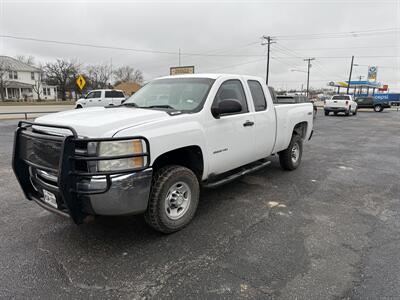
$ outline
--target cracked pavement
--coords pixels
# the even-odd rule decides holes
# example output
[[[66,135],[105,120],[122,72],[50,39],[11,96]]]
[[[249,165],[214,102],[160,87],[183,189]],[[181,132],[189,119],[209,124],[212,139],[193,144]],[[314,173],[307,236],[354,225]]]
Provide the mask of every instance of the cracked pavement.
[[[180,232],[170,235],[162,235],[148,228],[141,216],[97,218],[93,223],[76,226],[68,220],[52,214],[24,199],[10,166],[13,135],[16,121],[0,121],[0,270],[0,298],[31,299],[45,298],[148,299],[246,299],[391,299],[400,297],[400,256],[398,252],[400,244],[400,114],[392,110],[383,113],[361,112],[355,117],[324,117],[319,111],[312,140],[305,145],[302,165],[298,170],[291,172],[281,170],[277,158],[273,157],[271,166],[217,189],[202,191],[198,212],[190,225]]]

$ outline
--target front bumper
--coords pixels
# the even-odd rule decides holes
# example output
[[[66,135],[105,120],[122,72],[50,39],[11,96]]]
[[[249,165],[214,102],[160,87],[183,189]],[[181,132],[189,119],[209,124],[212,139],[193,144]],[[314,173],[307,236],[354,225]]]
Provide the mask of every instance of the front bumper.
[[[13,156],[13,169],[27,199],[33,200],[45,209],[62,215],[71,217],[76,224],[81,224],[88,215],[120,215],[140,213],[146,211],[152,177],[152,170],[149,166],[150,158],[148,141],[142,137],[94,139],[87,139],[79,138],[72,127],[48,125],[21,121],[16,132],[15,137]],[[144,153],[107,157],[85,154],[78,148],[89,143],[104,141],[125,140],[142,139],[147,147]],[[107,159],[123,159],[142,156],[146,164],[139,168],[114,171],[92,171],[81,166]],[[46,134],[33,130],[33,126],[57,128],[68,131],[72,134],[65,136]],[[52,206],[45,198],[47,191],[54,195],[55,200]]]
[[[144,212],[147,209],[148,199],[150,191],[152,176],[152,169],[150,168],[143,171],[129,174],[118,175],[111,177],[111,186],[107,192],[88,196],[91,207],[95,215],[117,215],[136,214]],[[89,183],[83,183],[79,184],[81,190],[95,190],[104,188],[107,185],[106,180],[101,178],[97,179],[93,178]]]

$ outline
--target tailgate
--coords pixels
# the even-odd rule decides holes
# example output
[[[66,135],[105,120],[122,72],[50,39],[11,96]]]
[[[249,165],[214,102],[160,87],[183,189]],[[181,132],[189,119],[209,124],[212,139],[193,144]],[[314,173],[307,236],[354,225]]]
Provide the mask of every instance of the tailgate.
[[[326,107],[332,107],[345,108],[346,106],[346,101],[349,101],[347,100],[340,100],[335,99],[331,100],[326,100]]]

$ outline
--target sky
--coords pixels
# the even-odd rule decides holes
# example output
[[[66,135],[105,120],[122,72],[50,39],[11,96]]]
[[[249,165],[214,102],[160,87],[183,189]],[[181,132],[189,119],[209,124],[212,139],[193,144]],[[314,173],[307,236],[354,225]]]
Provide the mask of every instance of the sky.
[[[305,89],[307,64],[303,59],[315,57],[310,70],[310,86],[314,88],[326,87],[329,81],[343,81],[348,80],[351,58],[354,54],[353,80],[360,77],[365,80],[369,65],[378,67],[378,81],[389,86],[390,90],[400,92],[400,0],[333,0],[231,1],[75,1],[18,1],[0,0],[0,55],[15,56],[19,55],[34,56],[37,63],[51,61],[60,58],[74,59],[82,64],[110,63],[115,68],[122,65],[129,65],[142,71],[146,81],[169,74],[169,67],[180,65],[194,65],[196,73],[225,73],[254,75],[266,77],[266,46],[261,44],[263,36],[272,36],[269,84],[278,89]],[[42,40],[72,43],[76,45],[45,42]],[[30,38],[36,40],[23,40],[14,38]]]

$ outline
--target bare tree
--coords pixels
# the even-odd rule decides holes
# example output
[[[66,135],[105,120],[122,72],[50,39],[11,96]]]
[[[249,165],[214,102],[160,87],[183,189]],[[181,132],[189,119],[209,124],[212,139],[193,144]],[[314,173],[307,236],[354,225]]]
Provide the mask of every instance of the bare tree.
[[[57,85],[58,89],[61,93],[61,98],[66,101],[66,94],[67,90],[71,90],[74,85],[74,81],[79,71],[79,65],[74,61],[62,59],[58,59],[53,63],[46,63],[43,70],[46,80],[49,84]]]
[[[43,87],[42,89],[43,85],[42,82],[39,78],[39,80],[35,80],[35,82],[33,86],[32,87],[33,91],[37,94],[38,100],[39,101],[41,101],[41,96],[43,92]]]
[[[34,57],[30,55],[30,56],[19,55],[15,57],[19,61],[31,66],[35,66],[34,65],[35,58]]]
[[[112,69],[111,65],[107,64],[100,64],[96,65],[90,65],[86,67],[86,73],[89,86],[94,89],[97,88],[106,88],[108,83],[110,82],[112,75]]]
[[[0,96],[2,101],[6,100],[5,99],[5,90],[6,86],[5,83],[5,79],[11,69],[9,65],[10,64],[7,64],[5,60],[0,60]]]
[[[143,84],[143,72],[138,69],[134,69],[133,67],[127,66],[122,66],[115,70],[114,74],[116,78],[116,82],[118,83],[123,82],[135,82],[139,84]]]

